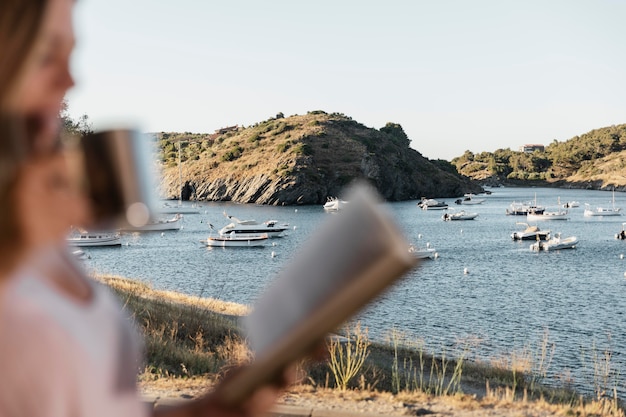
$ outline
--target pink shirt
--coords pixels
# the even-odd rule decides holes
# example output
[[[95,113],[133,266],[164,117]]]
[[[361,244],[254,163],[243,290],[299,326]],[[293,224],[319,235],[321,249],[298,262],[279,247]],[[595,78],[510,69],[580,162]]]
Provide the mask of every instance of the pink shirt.
[[[0,293],[0,417],[62,417],[97,416],[140,417],[148,415],[148,409],[141,401],[136,388],[136,379],[141,360],[139,339],[129,319],[123,316],[121,306],[104,285],[89,281],[93,296],[89,302],[77,301],[60,292],[46,277],[45,271],[52,267],[70,268],[68,256],[52,249],[34,257],[10,278]]]

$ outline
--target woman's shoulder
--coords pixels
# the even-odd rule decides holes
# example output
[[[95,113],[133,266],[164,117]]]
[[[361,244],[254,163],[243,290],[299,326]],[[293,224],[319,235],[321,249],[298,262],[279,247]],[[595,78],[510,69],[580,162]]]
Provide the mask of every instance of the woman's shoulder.
[[[41,338],[48,333],[56,326],[55,322],[49,312],[56,308],[54,299],[44,284],[35,277],[20,275],[9,278],[0,292],[0,332],[4,335],[11,333],[13,337],[26,334],[30,332],[37,333]]]

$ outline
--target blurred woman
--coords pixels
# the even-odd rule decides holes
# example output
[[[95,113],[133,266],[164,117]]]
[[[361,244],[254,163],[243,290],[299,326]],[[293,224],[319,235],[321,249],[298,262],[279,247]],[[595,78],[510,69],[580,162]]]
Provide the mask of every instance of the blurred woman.
[[[65,241],[69,226],[83,224],[89,217],[86,201],[74,185],[59,139],[59,114],[65,94],[74,84],[69,67],[69,60],[75,43],[72,21],[73,0],[2,0],[0,6],[0,416],[143,416],[152,412],[141,401],[136,389],[136,379],[141,360],[139,339],[129,320],[122,315],[121,308],[106,288],[87,279],[68,254]],[[186,416],[237,416],[261,413],[268,409],[276,397],[276,391],[272,386],[260,390],[246,403],[235,409],[222,407],[218,398],[210,395],[180,407],[162,411],[163,415]]]
[[[44,55],[47,51],[40,34],[44,29],[43,25],[45,8],[45,0],[33,1],[5,0],[0,6],[0,203],[0,248],[2,255],[0,259],[0,273],[6,273],[24,252],[26,233],[20,233],[17,213],[20,205],[14,203],[19,169],[35,146],[35,140],[25,140],[32,137],[27,131],[36,128],[39,143],[43,146],[55,140],[56,134],[51,133],[56,122],[48,117],[49,128],[44,127],[46,120],[44,115],[54,113],[68,88],[73,84],[66,67],[63,77],[52,72],[50,62],[53,57]]]

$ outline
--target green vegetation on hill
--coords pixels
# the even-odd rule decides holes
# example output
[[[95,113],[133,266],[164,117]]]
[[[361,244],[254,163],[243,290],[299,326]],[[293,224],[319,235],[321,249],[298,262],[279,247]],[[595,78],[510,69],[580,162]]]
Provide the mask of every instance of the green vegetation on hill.
[[[380,129],[369,128],[340,113],[329,114],[322,111],[312,111],[304,115],[285,116],[280,113],[275,117],[246,128],[223,129],[216,134],[158,133],[162,152],[161,156],[164,172],[163,195],[176,198],[181,189],[178,174],[178,144],[180,140],[183,178],[194,186],[197,199],[238,201],[243,203],[278,204],[321,204],[330,196],[339,195],[344,186],[356,179],[365,179],[374,185],[387,200],[395,201],[419,198],[423,196],[440,197],[460,196],[464,193],[482,191],[479,186],[458,174],[453,166],[443,161],[430,161],[409,146],[410,140],[399,124],[389,123]]]
[[[626,186],[626,123],[593,130],[564,142],[555,141],[547,146],[543,152],[537,151],[527,153],[503,149],[475,154],[467,150],[463,155],[451,160],[459,172],[474,179],[492,182],[539,181],[550,184],[600,188]]]

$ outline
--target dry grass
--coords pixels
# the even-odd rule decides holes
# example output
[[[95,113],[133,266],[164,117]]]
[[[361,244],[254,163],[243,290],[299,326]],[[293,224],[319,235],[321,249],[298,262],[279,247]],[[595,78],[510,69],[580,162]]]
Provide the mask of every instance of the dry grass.
[[[626,187],[626,165],[624,162],[626,159],[626,151],[612,154],[603,158],[595,160],[591,163],[585,166],[566,179],[569,182],[596,182],[600,184],[602,188],[622,187]]]
[[[456,410],[455,415],[462,409],[471,415],[480,415],[480,410],[491,409],[503,410],[502,415],[535,415],[624,416],[617,394],[606,389],[619,383],[610,374],[601,372],[609,355],[600,350],[592,351],[596,372],[595,378],[606,383],[598,385],[596,398],[586,399],[570,390],[549,388],[542,383],[551,359],[551,346],[547,335],[534,347],[527,346],[520,351],[483,363],[465,359],[470,345],[464,344],[455,352],[427,352],[420,341],[408,341],[395,332],[388,344],[368,344],[367,359],[344,389],[336,389],[328,362],[300,365],[302,385],[290,389],[285,395],[285,403],[305,401],[304,405],[318,407],[321,401],[330,404],[362,403],[358,407],[376,404],[383,413],[408,413],[419,404],[428,404],[434,409]],[[250,361],[250,353],[240,334],[237,317],[248,311],[250,307],[151,289],[147,284],[118,277],[98,276],[98,280],[110,286],[117,294],[145,337],[147,364],[138,380],[148,394],[163,397],[198,395],[217,381],[224,369]]]
[[[249,313],[251,306],[210,298],[206,298],[187,295],[173,291],[155,290],[148,284],[140,281],[114,276],[94,275],[95,279],[106,284],[118,293],[128,293],[145,298],[158,299],[166,299],[174,303],[202,308],[212,312],[233,316],[243,316]]]
[[[137,325],[144,336],[147,364],[145,368],[143,378],[148,380],[157,377],[167,376],[183,377],[219,374],[224,368],[244,362],[249,359],[249,351],[241,336],[237,317],[247,311],[247,307],[210,299],[200,299],[170,292],[153,290],[147,284],[117,277],[98,276],[98,280],[110,286],[119,297],[128,313]]]

